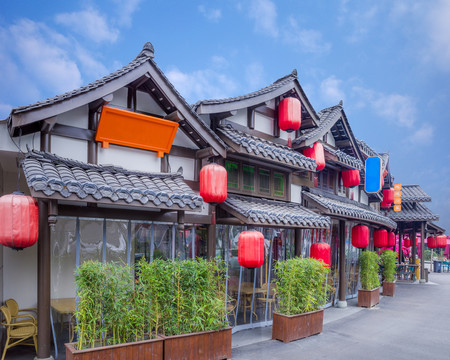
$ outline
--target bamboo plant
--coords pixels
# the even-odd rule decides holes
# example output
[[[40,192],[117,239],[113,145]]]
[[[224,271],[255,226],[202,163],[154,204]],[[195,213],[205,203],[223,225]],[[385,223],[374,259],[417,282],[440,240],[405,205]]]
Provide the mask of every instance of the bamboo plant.
[[[323,263],[313,258],[303,258],[297,257],[284,261],[278,262],[275,266],[276,282],[279,302],[277,311],[285,315],[295,315],[317,310],[326,303],[326,295],[327,291],[326,276],[329,270],[328,267],[323,266]]]
[[[394,281],[396,274],[396,252],[395,252],[391,250],[386,250],[381,253],[381,263],[383,266],[383,273],[384,281],[389,282],[394,282]]]
[[[360,276],[362,289],[367,290],[372,290],[380,286],[378,272],[380,260],[380,256],[376,252],[372,251],[363,251],[359,257],[360,272]]]

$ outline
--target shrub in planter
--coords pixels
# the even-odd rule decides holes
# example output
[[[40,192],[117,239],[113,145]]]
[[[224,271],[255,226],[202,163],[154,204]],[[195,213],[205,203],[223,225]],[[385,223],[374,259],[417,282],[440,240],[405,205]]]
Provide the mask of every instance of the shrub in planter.
[[[231,329],[227,327],[225,308],[225,263],[220,260],[207,261],[202,259],[178,261],[156,260],[149,264],[143,259],[137,264],[135,277],[133,268],[113,263],[86,262],[77,269],[76,277],[77,293],[79,297],[78,309],[76,313],[79,338],[76,348],[84,354],[90,348],[98,352],[98,346],[107,346],[107,351],[125,351],[129,354],[136,352],[153,354],[162,359],[164,346],[168,338],[162,339],[167,336],[189,333],[196,333],[195,342],[204,348],[193,351],[193,346],[189,346],[192,353],[191,358],[200,358],[198,353],[208,353],[208,358],[215,359],[231,357]],[[217,331],[223,331],[217,354],[208,350],[209,344],[216,344],[212,339]],[[66,354],[70,353],[69,359],[74,359],[74,344],[66,344]],[[140,350],[131,350],[117,344],[128,344],[135,341]],[[210,341],[198,340],[200,331],[209,331],[206,336]],[[158,350],[146,350],[147,343],[158,343]],[[184,354],[178,356],[186,358]],[[178,358],[176,354],[172,358]]]
[[[322,262],[312,258],[297,258],[299,257],[280,262],[275,265],[276,280],[279,303],[273,317],[272,338],[281,340],[287,342],[316,334],[321,332],[323,327],[323,310],[319,308],[325,304],[327,287],[326,282],[326,275],[329,270]]]
[[[381,253],[381,263],[383,266],[383,279],[384,277],[383,286],[383,295],[388,296],[394,296],[395,288],[396,264],[396,252],[390,250],[386,250]]]
[[[380,260],[380,256],[376,252],[372,251],[363,251],[359,257],[360,273],[361,287],[363,288],[358,290],[358,306],[365,307],[371,307],[379,303],[379,287],[380,285],[378,273]]]

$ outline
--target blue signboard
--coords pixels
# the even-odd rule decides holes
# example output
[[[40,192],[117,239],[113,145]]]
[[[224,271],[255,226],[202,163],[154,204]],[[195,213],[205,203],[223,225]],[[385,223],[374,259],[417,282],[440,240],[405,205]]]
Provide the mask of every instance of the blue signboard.
[[[368,193],[376,193],[381,190],[381,164],[382,166],[381,158],[377,157],[370,157],[366,159],[365,166],[365,191]]]

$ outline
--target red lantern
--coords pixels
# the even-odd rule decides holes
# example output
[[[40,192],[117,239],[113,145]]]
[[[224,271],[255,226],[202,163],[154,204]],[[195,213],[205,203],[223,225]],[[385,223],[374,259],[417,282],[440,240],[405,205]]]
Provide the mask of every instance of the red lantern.
[[[34,245],[38,238],[39,211],[35,198],[18,193],[13,194],[5,195],[0,198],[0,244],[17,250]]]
[[[374,232],[373,236],[374,238],[374,247],[381,248],[381,247],[385,247],[387,246],[388,236],[387,230],[383,229],[375,229]]]
[[[325,168],[325,161],[324,150],[323,146],[320,142],[316,142],[313,146],[314,147],[303,149],[303,155],[307,157],[311,158],[315,160],[317,164],[317,171],[319,171]]]
[[[227,173],[225,168],[217,164],[208,164],[201,169],[200,174],[200,195],[205,202],[214,204],[221,203],[225,201],[227,197]]]
[[[264,261],[264,237],[262,233],[257,231],[245,231],[240,233],[238,241],[238,261],[241,266],[249,268],[257,268],[263,265]]]
[[[287,97],[280,101],[278,108],[278,121],[280,129],[289,132],[291,132],[299,129],[301,125],[301,104],[299,99],[291,97]]]
[[[430,236],[430,237],[427,238],[427,245],[429,249],[433,249],[437,247],[437,242],[436,238],[434,238]]]
[[[393,232],[389,232],[388,234],[387,243],[386,247],[394,247],[395,245],[396,240],[395,233]]]
[[[408,248],[412,246],[412,240],[408,238],[404,238],[406,239],[403,239],[403,246]]]
[[[331,249],[329,244],[322,242],[317,242],[319,243],[315,243],[311,244],[310,251],[310,257],[321,261],[324,263],[324,266],[329,267],[331,266]]]
[[[360,248],[364,248],[368,246],[369,242],[369,229],[367,226],[363,225],[357,225],[352,228],[352,245],[355,247]]]
[[[438,235],[436,236],[436,240],[437,246],[435,247],[441,248],[445,248],[447,245],[447,239],[446,235]]]
[[[384,200],[380,203],[380,207],[384,209],[386,209],[390,208],[391,204],[389,203],[384,202]]]
[[[388,203],[390,204],[394,202],[394,189],[390,188],[392,189],[384,189],[383,192],[383,202]]]
[[[360,184],[360,174],[359,170],[345,170],[347,171],[342,171],[341,175],[342,175],[343,186],[346,187],[352,187],[356,186]]]

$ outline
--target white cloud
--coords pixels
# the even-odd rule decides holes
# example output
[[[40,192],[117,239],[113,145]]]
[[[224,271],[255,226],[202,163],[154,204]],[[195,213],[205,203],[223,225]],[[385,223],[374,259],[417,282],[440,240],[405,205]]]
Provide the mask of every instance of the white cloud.
[[[228,67],[228,61],[225,57],[216,55],[215,55],[211,57],[211,62],[213,67],[218,69],[222,69]]]
[[[446,0],[439,0],[430,7],[430,12],[428,13],[427,20],[429,26],[426,29],[429,39],[429,47],[431,52],[428,57],[428,61],[433,61],[437,63],[439,67],[450,72],[450,2]]]
[[[237,87],[236,83],[225,75],[210,69],[197,70],[190,73],[185,73],[177,68],[173,68],[165,73],[166,75],[180,93],[187,101],[192,103],[198,100],[205,99],[223,98],[228,97],[235,91]]]
[[[77,64],[72,60],[70,55],[66,49],[70,43],[65,38],[43,24],[34,22],[30,20],[22,20],[7,30],[11,37],[9,40],[9,53],[12,60],[18,62],[18,66],[27,78],[26,83],[39,83],[44,87],[51,89],[58,93],[64,92],[81,86],[81,75]],[[21,84],[21,87],[26,88],[26,84]]]
[[[132,15],[137,11],[142,0],[113,0],[116,4],[117,22],[119,25],[129,27],[132,25]]]
[[[338,79],[333,75],[321,81],[320,90],[321,96],[327,103],[332,104],[337,104],[341,100],[345,100],[345,94],[342,88],[342,80]]]
[[[267,0],[252,0],[250,5],[249,12],[249,17],[254,20],[255,31],[261,33],[274,37],[278,37],[277,16],[277,11],[274,2]]]
[[[204,16],[204,17],[210,21],[215,22],[216,22],[221,18],[222,14],[220,9],[208,9],[204,7],[206,6],[200,5],[198,7],[199,12]]]
[[[108,70],[104,65],[104,64],[97,60],[94,56],[90,54],[88,50],[77,44],[76,49],[75,55],[79,63],[83,73],[87,78],[97,79],[102,77],[108,74]]]
[[[99,43],[103,41],[113,43],[116,41],[119,35],[119,30],[109,25],[106,17],[101,15],[98,11],[92,8],[88,8],[88,9],[70,13],[63,13],[56,15],[55,20],[59,24],[67,26],[74,32],[79,34],[95,42]]]
[[[349,34],[346,38],[347,41],[354,43],[363,40],[371,28],[379,25],[378,16],[380,11],[376,5],[372,4],[368,7],[366,2],[352,2],[350,9],[349,0],[342,0],[340,5],[338,19],[338,24],[345,27]]]
[[[284,27],[283,32],[283,41],[288,44],[292,45],[302,52],[309,53],[314,53],[319,54],[328,52],[331,48],[331,44],[323,40],[322,33],[316,30],[300,28],[297,21],[292,17],[290,17],[286,27]]]
[[[355,85],[352,89],[353,96],[357,99],[356,103],[361,107],[368,105],[378,114],[391,122],[401,126],[411,128],[415,122],[417,117],[417,109],[414,100],[410,97],[406,95],[394,94],[385,94],[368,89],[363,88]]]
[[[411,144],[412,146],[416,146],[417,144],[426,145],[431,145],[433,142],[434,133],[434,129],[429,123],[425,123],[415,131],[409,136],[405,139],[405,143]]]
[[[245,73],[245,77],[247,84],[248,88],[252,91],[258,90],[259,88],[263,86],[264,76],[264,68],[262,64],[257,62],[255,62],[246,66]]]

